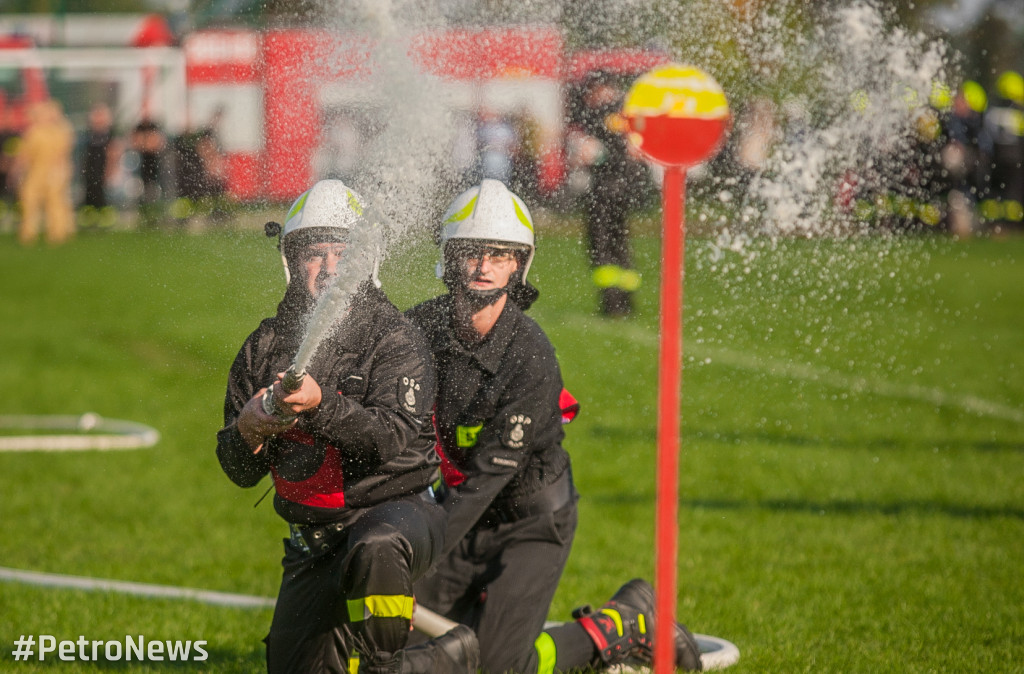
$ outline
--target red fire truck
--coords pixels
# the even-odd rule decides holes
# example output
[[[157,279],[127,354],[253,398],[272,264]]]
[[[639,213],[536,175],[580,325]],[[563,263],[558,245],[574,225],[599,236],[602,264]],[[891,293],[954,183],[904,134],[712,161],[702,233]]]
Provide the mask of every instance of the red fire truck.
[[[48,97],[47,90],[42,68],[27,66],[19,68],[0,68],[0,117],[3,121],[2,127],[21,131],[25,127],[27,107]],[[25,50],[34,46],[33,41],[30,37],[18,35],[0,35],[0,50]]]
[[[306,29],[260,30],[208,30],[196,32],[184,38],[190,121],[197,125],[219,116],[218,133],[226,155],[229,192],[240,200],[265,199],[283,201],[293,198],[319,177],[317,156],[332,137],[353,129],[339,128],[340,121],[366,120],[376,101],[367,100],[365,82],[372,74],[373,41],[365,36]],[[565,180],[566,87],[596,69],[629,74],[641,72],[668,59],[662,54],[633,50],[605,51],[567,54],[561,34],[551,27],[504,27],[474,29],[462,28],[420,32],[410,40],[409,60],[425,73],[436,77],[455,113],[470,118],[485,110],[498,115],[527,115],[534,130],[537,189],[543,194],[553,194]]]

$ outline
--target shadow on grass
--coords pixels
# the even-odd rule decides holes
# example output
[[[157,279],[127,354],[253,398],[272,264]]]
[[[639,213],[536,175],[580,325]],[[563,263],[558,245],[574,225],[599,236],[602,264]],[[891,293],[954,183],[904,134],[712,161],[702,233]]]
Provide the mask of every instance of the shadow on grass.
[[[827,450],[837,449],[852,450],[890,450],[905,449],[919,451],[939,451],[962,450],[985,452],[1024,452],[1024,441],[1010,441],[980,440],[966,441],[932,440],[925,438],[894,438],[880,437],[863,439],[791,434],[777,434],[765,432],[725,432],[695,428],[685,428],[685,421],[681,439],[729,446],[756,445],[802,448],[815,447]],[[600,441],[623,441],[655,443],[657,439],[655,427],[634,428],[630,427],[616,427],[596,424],[588,428],[588,437]]]
[[[899,437],[851,438],[805,435],[760,433],[752,432],[714,432],[695,430],[691,432],[684,432],[683,437],[729,445],[758,444],[773,446],[814,447],[829,450],[833,449],[856,450],[894,450],[905,449],[917,451],[937,451],[962,450],[986,452],[1009,451],[1024,451],[1024,441],[967,440],[959,441],[940,439],[930,439],[926,437],[909,438]]]
[[[791,512],[821,515],[850,515],[877,514],[890,516],[911,514],[918,515],[936,515],[967,519],[1010,518],[1024,520],[1024,508],[1008,506],[988,506],[940,503],[929,501],[908,501],[889,503],[835,500],[819,502],[784,499],[752,500],[728,499],[680,499],[679,504],[680,508],[695,510],[732,510],[736,511],[763,510],[779,512]],[[649,504],[651,500],[650,494],[617,494],[588,492],[585,497],[600,505],[632,505]]]

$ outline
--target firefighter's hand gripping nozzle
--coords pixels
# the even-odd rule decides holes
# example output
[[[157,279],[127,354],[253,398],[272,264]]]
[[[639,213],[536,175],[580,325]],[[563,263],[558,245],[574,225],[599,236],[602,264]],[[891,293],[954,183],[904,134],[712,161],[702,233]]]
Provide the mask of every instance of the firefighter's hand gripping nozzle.
[[[279,397],[274,392],[279,383],[275,382],[266,390],[262,399],[262,408],[265,413],[284,421],[290,421],[296,417],[289,409],[281,406]],[[285,373],[279,384],[283,394],[288,394],[299,390],[306,375],[305,370],[297,372],[293,365]]]

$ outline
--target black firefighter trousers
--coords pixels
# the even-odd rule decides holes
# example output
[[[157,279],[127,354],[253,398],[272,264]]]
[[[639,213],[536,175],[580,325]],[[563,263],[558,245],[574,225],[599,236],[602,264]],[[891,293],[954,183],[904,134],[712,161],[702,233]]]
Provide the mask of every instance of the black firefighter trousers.
[[[370,659],[376,654],[390,654],[406,647],[411,623],[413,583],[430,568],[444,541],[445,510],[416,494],[373,506],[337,530],[334,525],[307,530],[299,541],[286,539],[283,576],[270,631],[266,639],[268,673],[328,672],[342,674],[350,672],[350,658]],[[314,539],[313,532],[320,532],[320,538]]]
[[[510,672],[529,674],[543,669],[535,643],[544,628],[550,605],[569,555],[577,524],[576,497],[557,512],[548,512],[505,523],[494,522],[478,524],[431,573],[416,583],[417,599],[422,605],[473,628],[479,640],[481,671],[491,674]]]

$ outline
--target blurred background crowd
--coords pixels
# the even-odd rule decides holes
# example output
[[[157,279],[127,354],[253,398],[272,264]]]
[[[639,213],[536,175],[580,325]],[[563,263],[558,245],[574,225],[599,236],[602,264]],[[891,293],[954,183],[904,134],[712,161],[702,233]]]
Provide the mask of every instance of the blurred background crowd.
[[[300,55],[326,39],[315,27],[324,8],[316,4],[180,2],[160,13],[99,11],[111,3],[76,14],[56,12],[43,0],[19,0],[0,13],[0,231],[17,232],[26,245],[42,237],[56,245],[81,229],[219,224],[248,207],[287,202],[313,180],[330,177],[352,180],[382,128],[372,102],[361,99],[356,85],[335,74],[314,87],[295,84],[294,72],[309,66]],[[496,3],[488,3],[487,26],[470,3],[453,3],[452,27],[432,35],[449,55],[432,67],[450,81],[452,137],[445,188],[448,194],[485,177],[500,179],[530,203],[613,224],[591,233],[590,247],[596,283],[627,289],[639,282],[630,277],[626,220],[630,213],[655,205],[659,173],[631,152],[615,114],[633,78],[686,48],[607,30],[596,21],[604,6],[590,0],[571,13],[559,11],[547,26],[524,22],[545,12],[506,8],[494,22]],[[874,226],[942,231],[963,235],[1024,229],[1024,21],[1012,2],[974,0],[959,2],[925,2],[890,17],[944,36],[954,51],[948,80],[935,81],[928,96],[908,95],[908,114],[916,136],[913,154],[900,147],[898,179],[878,171],[894,159],[871,156],[846,168],[834,188],[835,208]],[[760,91],[745,81],[730,82],[731,65],[718,74],[731,98],[733,124],[727,145],[712,164],[690,174],[695,183],[711,174],[740,190],[766,170],[773,151],[805,132],[815,113],[800,96]],[[746,20],[774,3],[720,0],[737,18]],[[847,105],[866,109],[871,92],[854,92]],[[473,52],[472,42],[487,42],[488,54]]]

